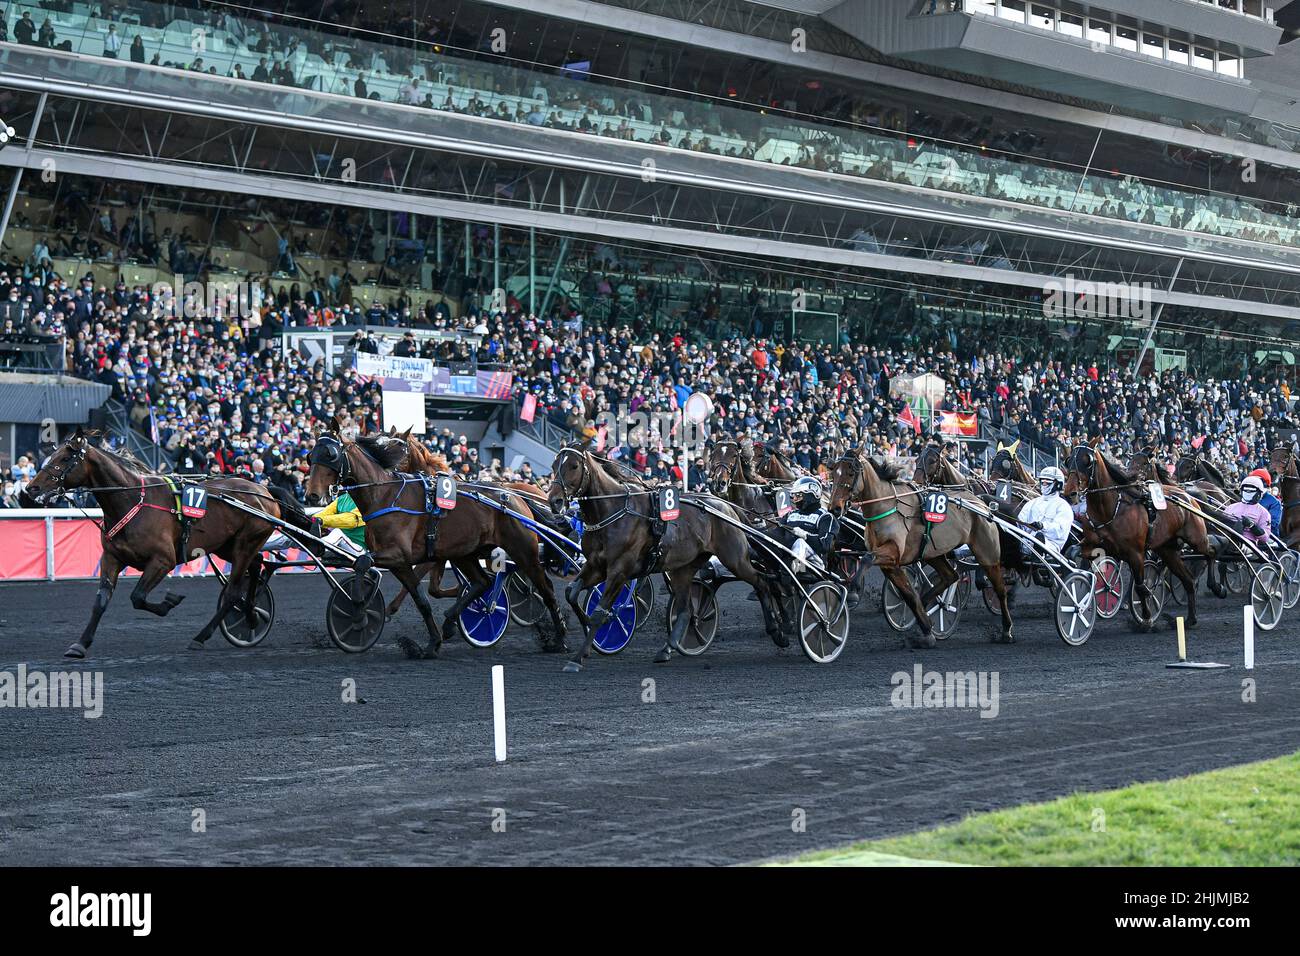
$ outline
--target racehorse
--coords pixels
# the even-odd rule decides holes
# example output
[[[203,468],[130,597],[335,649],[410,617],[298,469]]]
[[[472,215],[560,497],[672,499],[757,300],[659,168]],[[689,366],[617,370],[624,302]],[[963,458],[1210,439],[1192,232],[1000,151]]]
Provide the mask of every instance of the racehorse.
[[[1146,478],[1126,469],[1091,445],[1080,445],[1069,457],[1065,495],[1084,495],[1087,506],[1081,523],[1098,537],[1107,553],[1129,565],[1134,589],[1143,603],[1144,616],[1151,618],[1152,594],[1145,582],[1144,565],[1147,551],[1154,552],[1182,584],[1187,598],[1187,624],[1193,627],[1197,621],[1195,578],[1182,559],[1181,550],[1183,543],[1206,559],[1211,590],[1218,598],[1226,595],[1213,576],[1214,556],[1199,505],[1189,494],[1183,496],[1175,485],[1168,485],[1166,509],[1154,511],[1154,522],[1148,514]]]
[[[1234,499],[1227,489],[1226,479],[1221,470],[1200,451],[1180,456],[1175,466],[1174,479],[1198,496],[1219,507],[1227,506]]]
[[[581,573],[568,587],[565,594],[577,612],[576,594],[603,581],[600,604],[590,616],[580,615],[587,622],[583,644],[565,667],[566,672],[579,672],[590,652],[597,629],[609,619],[613,603],[628,580],[663,570],[673,595],[668,618],[676,617],[667,641],[655,657],[655,662],[666,662],[679,645],[690,622],[690,586],[696,572],[714,556],[738,578],[750,584],[759,596],[767,633],[778,647],[789,646],[782,630],[782,613],[771,584],[750,561],[750,544],[744,530],[684,499],[678,518],[662,523],[654,513],[658,507],[656,491],[642,483],[628,483],[611,473],[612,468],[590,452],[569,446],[560,450],[552,465],[553,482],[549,498],[557,515],[566,512],[569,501],[577,501],[584,524],[583,550],[591,534],[599,532],[597,560],[589,560]],[[729,503],[711,497],[707,506],[737,523],[742,520]]]
[[[476,482],[469,486],[472,491],[508,507],[566,537],[573,535],[567,522],[556,522],[548,510],[538,506],[547,500],[538,485],[527,482]],[[450,466],[443,456],[430,449],[408,429],[401,434],[392,428],[385,439],[405,444],[406,452],[396,467],[402,474],[416,471],[435,476],[452,472]],[[436,563],[430,562],[417,568],[419,576],[430,575],[427,592],[431,598],[459,598],[462,589],[458,581],[444,588],[442,582],[447,564],[455,562],[443,561]],[[456,563],[456,568],[472,582],[482,581],[483,572],[476,559]],[[552,619],[560,612],[548,579],[545,587],[538,592],[550,611],[554,605]],[[568,650],[555,636],[542,633],[542,649],[547,652]],[[406,599],[407,591],[403,589],[398,591],[386,608],[386,617],[393,617]],[[545,554],[551,545],[543,541],[540,545],[540,554]],[[501,496],[508,492],[517,493],[505,499]]]
[[[969,490],[981,495],[991,493],[992,489],[988,481],[978,475],[963,475],[957,466],[944,452],[942,446],[933,442],[925,445],[917,456],[912,481],[924,485]]]
[[[1274,529],[1276,534],[1291,548],[1300,547],[1300,469],[1297,464],[1297,456],[1295,447],[1291,445],[1276,447],[1270,451],[1269,470],[1273,485],[1279,491],[1283,509],[1281,529]]]
[[[725,439],[712,444],[705,460],[705,473],[712,493],[729,501],[743,513],[752,518],[776,515],[776,505],[770,494],[782,478],[768,478],[755,468],[752,442],[744,442],[734,439]],[[768,458],[769,469],[778,474],[783,470],[788,471],[777,458]],[[789,480],[795,478],[792,471]]]
[[[409,658],[436,658],[444,637],[428,600],[418,587],[423,575],[450,560],[470,582],[444,617],[443,628],[452,627],[462,611],[491,587],[493,578],[478,563],[500,547],[532,583],[551,614],[554,634],[544,649],[563,650],[564,625],[548,579],[539,561],[537,536],[512,517],[469,498],[458,499],[452,508],[430,507],[430,493],[421,477],[391,471],[412,452],[411,444],[382,435],[361,437],[351,442],[341,437],[341,423],[336,417],[318,438],[309,458],[310,468],[306,483],[308,503],[321,504],[337,485],[350,493],[365,521],[366,544],[375,565],[390,570],[416,603],[429,633],[429,644],[423,648],[403,635],[398,643]],[[500,500],[516,512],[527,513],[518,498],[503,492]],[[428,463],[422,458],[411,462],[417,467]]]
[[[236,477],[208,478],[201,486],[208,493],[204,515],[191,519],[180,514],[181,487],[129,456],[113,453],[90,442],[99,434],[78,429],[47,460],[25,491],[26,500],[39,506],[71,489],[88,489],[102,510],[100,579],[90,620],[79,639],[66,650],[65,658],[84,658],[112,597],[121,571],[129,565],[142,573],[131,593],[132,606],[164,618],[184,597],[168,590],[161,602],[149,601],[148,594],[177,566],[195,558],[213,554],[231,563],[227,586],[222,590],[215,613],[188,645],[200,650],[227,613],[242,602],[250,627],[256,627],[254,600],[262,566],[261,548],[275,527],[220,500],[219,493],[270,517],[284,520],[303,531],[310,531],[314,523],[285,492],[273,496],[257,483]]]
[[[963,544],[968,545],[998,597],[1002,618],[1001,642],[1012,643],[1012,624],[1001,565],[1001,550],[997,528],[981,514],[986,508],[972,493],[959,489],[946,493],[949,504],[968,502],[968,507],[955,506],[945,511],[942,521],[931,522],[922,517],[922,492],[915,483],[902,481],[900,470],[873,457],[863,457],[861,449],[841,455],[832,473],[831,511],[842,514],[848,506],[861,506],[866,528],[866,545],[880,569],[911,609],[921,630],[921,638],[905,635],[910,647],[933,647],[936,643],[926,608],[959,577],[948,555]],[[915,593],[903,567],[924,560],[939,573],[936,581],[921,599]]]

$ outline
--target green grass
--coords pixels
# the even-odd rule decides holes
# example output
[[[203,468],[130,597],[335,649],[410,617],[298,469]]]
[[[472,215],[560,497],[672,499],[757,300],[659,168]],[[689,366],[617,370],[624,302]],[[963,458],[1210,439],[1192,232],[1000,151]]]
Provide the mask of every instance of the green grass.
[[[969,816],[960,823],[910,835],[861,843],[843,849],[811,853],[790,862],[796,865],[894,865],[893,857],[974,865],[1041,866],[1239,866],[1294,865],[1300,862],[1300,758],[1299,754],[1171,780],[1094,793],[1080,793],[1048,802]]]

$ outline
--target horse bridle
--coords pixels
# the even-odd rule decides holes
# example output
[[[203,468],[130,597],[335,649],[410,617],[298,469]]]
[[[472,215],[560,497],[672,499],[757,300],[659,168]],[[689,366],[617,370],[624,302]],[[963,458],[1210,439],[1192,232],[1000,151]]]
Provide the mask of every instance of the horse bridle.
[[[69,450],[67,459],[56,475],[52,470],[41,469],[53,482],[50,492],[58,495],[67,494],[71,490],[67,488],[65,483],[69,474],[85,461],[90,447],[88,443],[83,441],[78,443],[76,447],[71,443],[66,446]],[[46,493],[43,497],[47,500],[52,494]]]
[[[564,496],[566,507],[571,499],[582,497],[589,488],[590,480],[590,467],[585,454],[575,448],[564,448],[558,453],[554,468],[555,480]],[[577,485],[572,491],[567,487],[561,471],[562,461],[566,455],[575,456],[580,464],[582,471],[581,477]]]
[[[312,465],[320,465],[334,471],[338,478],[336,485],[343,485],[350,480],[352,471],[350,461],[340,439],[332,435],[321,435],[316,439],[316,443],[308,457],[308,463]]]

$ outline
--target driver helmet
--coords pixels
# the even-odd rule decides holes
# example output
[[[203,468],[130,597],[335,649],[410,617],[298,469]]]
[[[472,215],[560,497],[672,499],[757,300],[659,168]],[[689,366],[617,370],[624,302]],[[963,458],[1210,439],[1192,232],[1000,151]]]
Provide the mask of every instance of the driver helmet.
[[[1243,480],[1240,491],[1241,497],[1241,501],[1245,504],[1258,504],[1264,492],[1264,484],[1257,476],[1251,475]]]
[[[821,482],[817,478],[810,476],[804,476],[797,479],[791,487],[791,496],[794,503],[800,512],[807,514],[814,512],[821,506],[822,492]]]
[[[1038,477],[1041,494],[1046,497],[1059,493],[1063,489],[1065,482],[1064,473],[1058,468],[1054,466],[1048,466],[1039,471]]]
[[[1271,487],[1271,474],[1267,468],[1257,468],[1249,473],[1248,477],[1258,478],[1262,483],[1266,489]]]

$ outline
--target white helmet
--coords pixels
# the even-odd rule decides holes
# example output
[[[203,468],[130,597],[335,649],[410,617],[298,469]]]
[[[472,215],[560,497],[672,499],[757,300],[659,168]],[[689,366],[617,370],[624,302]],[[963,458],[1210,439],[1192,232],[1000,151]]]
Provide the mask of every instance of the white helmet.
[[[1241,498],[1242,502],[1246,504],[1255,504],[1259,502],[1265,492],[1265,487],[1261,479],[1255,476],[1249,476],[1243,480],[1240,490]]]
[[[790,490],[791,496],[797,505],[810,506],[820,506],[822,497],[822,484],[817,478],[810,476],[802,476],[793,483]]]
[[[1065,475],[1058,467],[1048,466],[1040,470],[1038,477],[1041,493],[1046,496],[1058,493],[1063,489],[1065,482]]]

